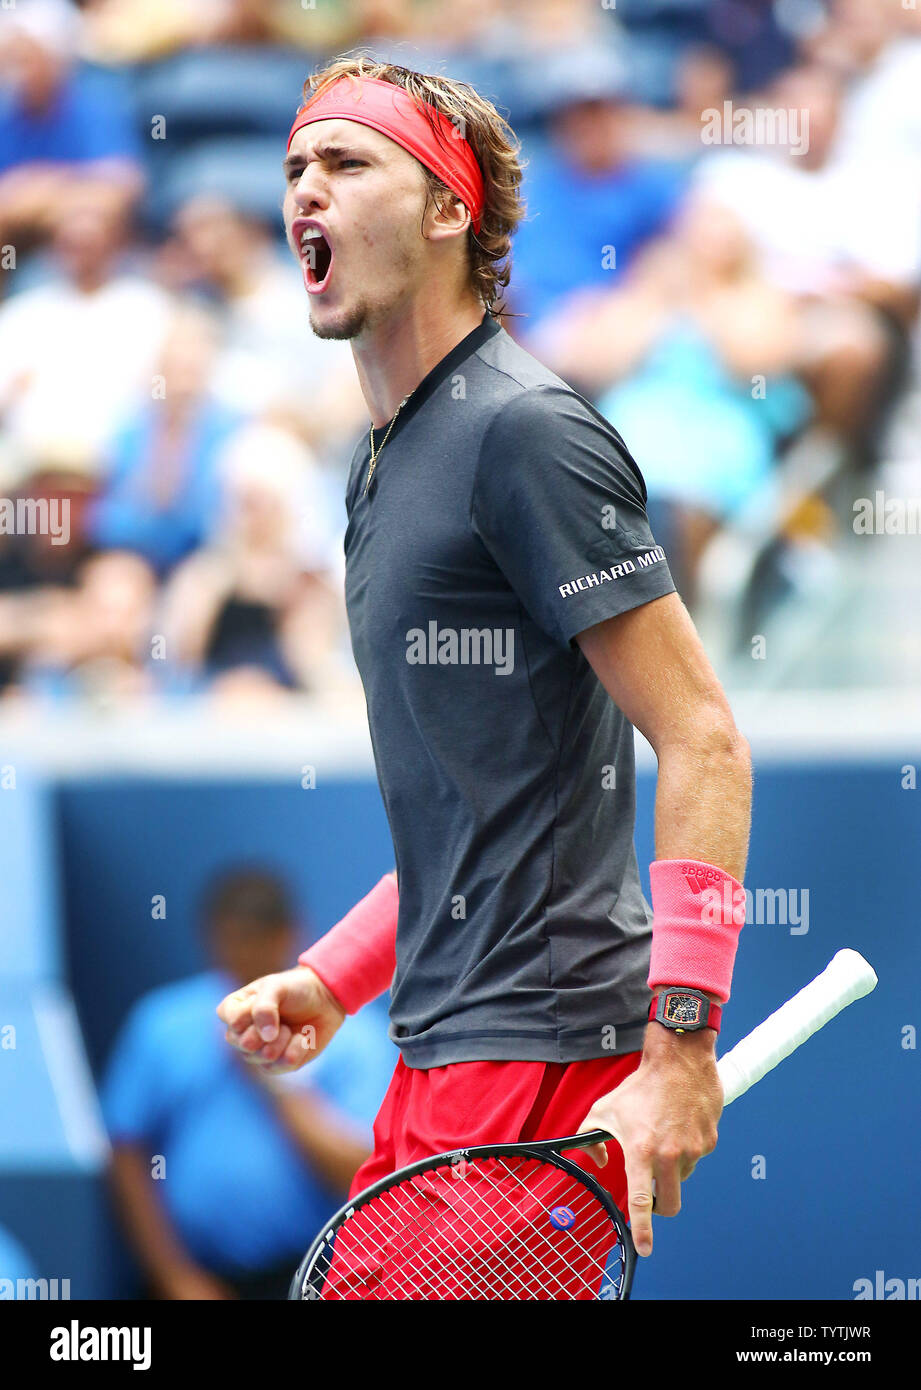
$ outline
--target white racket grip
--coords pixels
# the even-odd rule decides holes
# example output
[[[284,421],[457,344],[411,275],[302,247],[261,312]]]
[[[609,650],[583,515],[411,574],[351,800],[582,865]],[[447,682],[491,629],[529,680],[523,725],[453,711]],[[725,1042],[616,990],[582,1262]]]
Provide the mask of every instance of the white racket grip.
[[[867,961],[854,949],[842,949],[836,953],[824,971],[760,1024],[718,1061],[718,1068],[724,1091],[724,1106],[729,1105],[796,1049],[846,1006],[871,992],[877,984],[877,976]]]

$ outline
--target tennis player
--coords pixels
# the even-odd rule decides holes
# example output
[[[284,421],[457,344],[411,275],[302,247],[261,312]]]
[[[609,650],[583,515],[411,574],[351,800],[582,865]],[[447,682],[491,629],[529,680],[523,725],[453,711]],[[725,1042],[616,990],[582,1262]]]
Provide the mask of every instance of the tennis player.
[[[714,1047],[742,923],[751,784],[750,755],[646,521],[644,481],[619,435],[589,404],[512,340],[498,321],[513,232],[522,215],[517,141],[494,107],[465,84],[363,59],[344,59],[311,78],[288,142],[284,212],[288,241],[301,266],[315,334],[350,341],[371,424],[353,456],[347,491],[346,593],[353,649],[365,690],[378,775],[395,847],[396,867],[291,970],[255,981],[220,1004],[229,1043],[274,1072],[300,1066],[328,1043],[345,1016],[390,988],[392,1035],[402,1053],[375,1126],[375,1152],[355,1177],[354,1192],[416,1159],[469,1145],[559,1136],[598,1126],[618,1139],[588,1151],[616,1202],[629,1211],[638,1252],[652,1251],[652,1213],[676,1215],[681,1183],[715,1146],[722,1101]],[[652,913],[643,898],[633,843],[635,800],[633,725],[657,752],[656,860],[650,868]],[[557,207],[558,254],[566,257],[568,209]]]

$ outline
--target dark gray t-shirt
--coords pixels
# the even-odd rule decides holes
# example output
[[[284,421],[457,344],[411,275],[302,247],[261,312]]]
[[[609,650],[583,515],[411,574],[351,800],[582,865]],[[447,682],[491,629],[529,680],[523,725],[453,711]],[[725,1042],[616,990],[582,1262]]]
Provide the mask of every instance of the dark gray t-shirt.
[[[478,1059],[570,1062],[640,1048],[648,1004],[649,912],[641,891],[634,849],[635,777],[632,727],[608,696],[572,638],[594,624],[674,591],[666,560],[647,527],[643,479],[616,431],[585,401],[488,318],[431,371],[398,415],[367,490],[369,451],[366,437],[353,457],[347,494],[346,594],[353,649],[365,689],[376,765],[395,848],[400,904],[390,1030],[408,1066],[425,1068]]]

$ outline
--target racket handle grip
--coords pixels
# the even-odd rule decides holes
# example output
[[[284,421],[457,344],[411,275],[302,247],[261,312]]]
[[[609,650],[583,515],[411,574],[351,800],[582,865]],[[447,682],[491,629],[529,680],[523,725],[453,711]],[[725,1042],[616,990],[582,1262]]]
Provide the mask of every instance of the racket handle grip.
[[[877,984],[877,976],[867,961],[856,951],[844,948],[836,954],[824,971],[760,1024],[719,1060],[718,1068],[724,1091],[724,1105],[730,1104],[776,1066],[847,1005],[871,992]]]

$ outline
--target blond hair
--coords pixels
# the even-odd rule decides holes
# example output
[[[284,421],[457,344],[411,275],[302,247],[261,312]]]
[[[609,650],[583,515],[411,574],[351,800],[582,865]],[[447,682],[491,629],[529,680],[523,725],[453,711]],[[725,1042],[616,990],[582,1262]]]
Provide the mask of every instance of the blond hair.
[[[342,77],[378,79],[402,87],[424,111],[423,103],[433,107],[451,120],[473,149],[483,175],[484,203],[479,233],[468,227],[467,245],[470,286],[491,316],[497,317],[506,312],[501,293],[508,286],[511,270],[511,238],[525,212],[520,195],[522,172],[519,141],[493,104],[477,93],[471,85],[441,76],[431,75],[361,56],[338,58],[308,79],[304,87],[304,102]],[[437,175],[424,168],[429,196],[436,200],[456,196]]]

